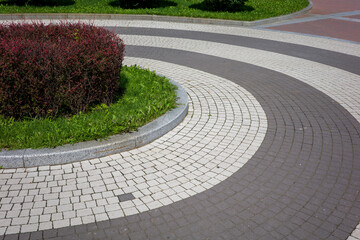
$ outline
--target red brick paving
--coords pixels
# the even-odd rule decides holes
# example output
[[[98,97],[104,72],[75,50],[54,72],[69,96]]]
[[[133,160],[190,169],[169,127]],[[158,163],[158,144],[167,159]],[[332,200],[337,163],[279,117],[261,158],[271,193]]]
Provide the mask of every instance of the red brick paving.
[[[342,12],[346,12],[360,10],[360,0],[312,0],[313,6],[312,10],[309,12],[312,14],[319,14],[323,15]]]
[[[270,27],[270,29],[278,30],[295,32],[309,34],[325,36],[335,38],[343,39],[353,41],[360,42],[360,23],[356,22],[339,20],[335,19],[327,19],[323,20],[319,20],[308,22],[291,24],[278,26],[274,27]]]
[[[334,19],[328,19],[316,20],[308,22],[298,23],[283,25],[273,27],[269,27],[270,29],[279,30],[324,36],[359,42],[360,42],[360,22],[342,20]],[[310,17],[315,17],[321,15],[327,15],[337,13],[349,12],[354,11],[360,10],[360,0],[312,0],[313,6],[309,13],[296,17],[297,19],[301,18]],[[347,18],[360,19],[360,15],[354,15],[352,16],[343,16]]]
[[[346,16],[346,18],[349,18],[360,19],[360,15],[354,15],[350,16]]]

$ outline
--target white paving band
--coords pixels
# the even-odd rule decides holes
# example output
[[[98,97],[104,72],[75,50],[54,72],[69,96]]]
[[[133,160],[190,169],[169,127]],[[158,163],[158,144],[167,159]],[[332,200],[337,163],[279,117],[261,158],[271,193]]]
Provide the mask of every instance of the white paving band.
[[[272,52],[225,44],[197,40],[162,37],[147,36],[127,35],[121,35],[125,43],[129,45],[134,45],[158,47],[181,50],[205,54],[243,62],[273,70],[285,74],[301,81],[321,91],[335,100],[347,110],[360,122],[360,100],[357,95],[360,91],[360,76],[340,69],[315,62],[303,59]]]
[[[346,109],[360,122],[360,101],[357,97],[359,92],[360,86],[359,76],[334,68],[321,64],[305,60],[274,53],[277,57],[277,63],[274,62],[274,56],[270,56],[268,52],[257,50],[258,54],[253,61],[247,61],[248,56],[242,51],[232,59],[253,64],[281,72],[298,79],[316,88],[331,97],[339,103]],[[312,47],[337,52],[360,57],[360,44],[352,44],[348,42],[335,41],[330,39],[320,38],[290,33],[285,33],[244,28],[195,24],[186,24],[148,21],[107,21],[106,26],[139,27],[199,31],[227,34],[257,38],[289,43]],[[347,240],[360,240],[360,223],[359,223]],[[210,48],[212,51],[216,49],[221,53],[227,49]],[[227,51],[234,57],[233,49]],[[220,54],[220,57],[229,58],[229,55],[224,55]],[[95,21],[95,24],[100,25],[105,23]],[[176,44],[185,40],[183,39],[176,41]],[[246,49],[253,53],[255,49]],[[245,57],[241,59],[236,58],[236,56]],[[307,63],[305,70],[303,63]],[[293,62],[287,62],[290,58]],[[204,53],[211,55],[211,52]],[[200,44],[194,48],[199,48]],[[286,56],[288,59],[281,58]],[[190,50],[182,48],[181,50]],[[260,65],[261,59],[263,61]]]
[[[118,21],[110,20],[105,22],[95,21],[94,24],[100,26],[108,26],[131,27],[156,28],[163,29],[171,29],[192,31],[209,32],[213,33],[226,34],[270,40],[287,43],[291,43],[306,46],[343,53],[356,56],[360,56],[360,44],[356,44],[347,42],[337,41],[330,39],[321,38],[282,32],[272,32],[268,30],[264,30],[241,27],[221,26],[200,24],[184,23],[173,23],[150,21]]]
[[[128,59],[127,64],[136,63],[146,65],[159,72],[172,78],[182,84],[188,90],[190,101],[189,114],[182,124],[160,139],[144,147],[122,154],[115,155],[105,158],[58,166],[8,170],[0,170],[0,220],[0,235],[77,225],[129,215],[155,208],[190,196],[216,184],[238,169],[249,159],[261,143],[266,131],[266,118],[264,112],[253,97],[240,87],[232,84],[229,91],[224,86],[231,83],[223,79],[191,69],[155,61],[136,59]],[[216,49],[219,56],[253,64],[281,72],[305,82],[327,94],[339,103],[359,120],[359,101],[356,97],[359,92],[359,77],[341,70],[313,62],[270,52],[243,48],[224,44],[210,43],[202,41],[186,40],[187,44],[182,45],[181,50],[195,51],[204,43],[203,53],[210,55]],[[328,39],[292,34],[244,28],[195,24],[157,22],[153,21],[95,21],[94,24],[101,26],[140,27],[209,32],[251,37],[296,44],[343,53],[360,57],[360,45]],[[137,199],[119,204],[116,195],[131,192]],[[156,43],[153,36],[150,46],[168,47],[172,45],[167,40],[158,38]],[[124,36],[127,40],[126,44],[135,44],[141,36]],[[360,223],[348,240],[360,239]],[[230,113],[236,114],[236,119],[242,119],[241,126],[235,124],[235,116]],[[170,39],[178,45],[186,39]],[[214,82],[208,89],[209,78]],[[234,164],[222,161],[229,158]],[[206,169],[210,169],[207,175],[202,172]],[[213,165],[206,165],[207,161],[212,161]],[[217,135],[224,132],[230,136]],[[212,177],[211,181],[206,181],[206,177]],[[209,98],[210,93],[217,98]],[[224,81],[221,85],[216,81]],[[204,181],[199,176],[205,176]],[[190,171],[195,171],[191,176]]]
[[[360,56],[360,44],[356,44],[348,42],[338,41],[331,39],[322,38],[297,34],[275,31],[277,32],[266,30],[254,29],[243,27],[222,26],[201,24],[187,23],[166,22],[135,20],[82,20],[79,22],[92,23],[98,26],[108,26],[133,27],[167,29],[193,31],[206,32],[248,37],[263,39],[295,44],[343,53],[355,56]],[[43,23],[58,22],[57,20],[42,20]],[[71,20],[78,23],[78,20]],[[10,22],[8,21],[0,21],[1,22]],[[25,20],[20,20],[18,21],[22,22]],[[32,20],[27,20],[31,22]]]
[[[30,168],[0,169],[0,219],[0,235],[29,232],[77,225],[127,216],[170,204],[206,190],[226,179],[241,168],[253,155],[261,145],[267,129],[267,121],[265,113],[255,98],[243,88],[225,79],[207,73],[173,64],[145,59],[127,58],[125,64],[136,64],[147,67],[180,83],[187,89],[189,97],[189,114],[180,125],[159,139],[143,147],[126,152],[98,159],[88,160],[70,164]],[[135,199],[119,203],[118,195],[132,193]]]

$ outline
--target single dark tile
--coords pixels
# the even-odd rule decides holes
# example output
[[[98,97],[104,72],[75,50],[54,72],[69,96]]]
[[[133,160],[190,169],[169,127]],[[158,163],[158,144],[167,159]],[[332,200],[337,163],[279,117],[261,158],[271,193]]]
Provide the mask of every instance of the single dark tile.
[[[315,231],[314,232],[314,236],[318,237],[318,239],[327,239],[331,234],[332,233],[328,231],[321,228],[319,228]]]
[[[127,194],[123,194],[116,196],[118,197],[120,202],[123,202],[135,199],[134,195],[131,193],[125,193]]]
[[[332,234],[339,239],[346,239],[351,235],[347,232],[345,232],[339,229],[336,229]]]
[[[29,240],[30,238],[31,233],[21,233],[19,236],[19,240]]]
[[[43,239],[43,233],[42,231],[39,231],[35,232],[31,232],[30,236],[30,240],[38,240]]]
[[[10,235],[5,235],[5,236],[4,240],[18,240],[19,238],[19,234],[12,234]]]
[[[50,229],[52,230],[47,230],[43,232],[43,236],[45,240],[46,239],[52,238],[57,236],[57,230],[55,229]]]
[[[87,231],[87,226],[85,225],[77,225],[76,227],[75,225],[75,230],[76,234],[86,233]],[[45,233],[44,234],[45,236]]]
[[[96,224],[98,228],[98,229],[102,229],[107,228],[111,226],[110,221],[99,221],[101,222],[96,222]]]
[[[98,229],[98,227],[96,223],[89,223],[91,224],[86,224],[87,230],[89,232],[97,231]]]
[[[65,236],[74,235],[76,234],[75,227],[67,227],[65,228],[61,228],[57,229],[57,236],[61,237]]]

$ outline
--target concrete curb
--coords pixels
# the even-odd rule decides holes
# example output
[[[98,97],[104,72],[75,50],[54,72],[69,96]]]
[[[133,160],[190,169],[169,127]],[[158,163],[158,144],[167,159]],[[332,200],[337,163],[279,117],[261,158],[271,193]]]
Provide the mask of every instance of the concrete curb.
[[[112,136],[105,140],[99,141],[90,141],[67,145],[50,149],[26,149],[6,151],[0,151],[0,165],[4,168],[33,167],[45,165],[53,165],[69,163],[89,159],[102,157],[139,147],[151,142],[168,132],[178,125],[186,117],[188,110],[188,100],[186,91],[182,86],[175,82],[171,81],[178,88],[176,92],[178,97],[177,103],[178,107],[168,112],[162,116],[142,127],[136,132],[116,135]]]
[[[32,14],[0,14],[0,20],[29,20],[60,19],[64,19],[75,20],[73,19],[84,20],[88,19],[91,20],[137,20],[160,21],[168,22],[191,23],[221,25],[231,26],[248,27],[258,26],[277,22],[287,20],[300,15],[304,14],[308,12],[312,9],[312,4],[311,0],[307,0],[309,1],[309,5],[305,8],[297,12],[286,15],[259,20],[253,21],[241,21],[233,20],[213,19],[201,18],[183,17],[171,16],[149,15],[138,15],[116,14],[82,14],[62,13]]]

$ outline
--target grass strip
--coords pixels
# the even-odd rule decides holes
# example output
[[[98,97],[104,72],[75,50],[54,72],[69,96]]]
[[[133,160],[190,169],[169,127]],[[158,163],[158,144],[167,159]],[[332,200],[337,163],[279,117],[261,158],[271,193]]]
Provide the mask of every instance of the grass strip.
[[[125,91],[114,103],[109,106],[102,104],[95,107],[87,113],[82,113],[69,117],[61,117],[54,119],[49,118],[43,119],[31,119],[19,121],[15,121],[12,119],[6,119],[0,116],[0,149],[14,149],[55,147],[66,144],[98,139],[102,139],[115,134],[133,131],[167,112],[167,111],[176,107],[176,87],[169,82],[165,77],[158,76],[153,72],[139,68],[136,66],[127,67],[123,66],[119,80],[127,87]]]
[[[10,0],[0,0],[0,13],[80,13],[93,13],[116,14],[142,14],[157,15],[180,16],[205,18],[226,19],[250,21],[268,18],[287,14],[298,11],[304,8],[309,4],[308,0],[248,0],[242,10],[235,12],[226,12],[208,11],[206,6],[202,2],[202,0],[160,0],[156,1],[152,8],[126,9],[122,9],[119,5],[119,1],[115,0],[59,0],[55,1],[56,5],[50,6],[17,6]]]

